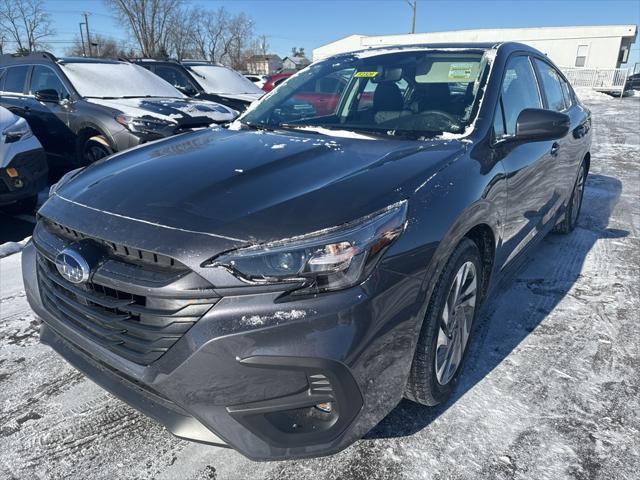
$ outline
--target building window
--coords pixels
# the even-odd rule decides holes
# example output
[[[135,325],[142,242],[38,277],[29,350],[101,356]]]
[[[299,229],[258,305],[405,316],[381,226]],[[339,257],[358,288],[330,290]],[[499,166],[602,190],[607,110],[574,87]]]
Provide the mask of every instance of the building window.
[[[579,45],[577,51],[576,59],[575,64],[576,67],[583,67],[586,65],[586,61],[588,49],[588,45]]]

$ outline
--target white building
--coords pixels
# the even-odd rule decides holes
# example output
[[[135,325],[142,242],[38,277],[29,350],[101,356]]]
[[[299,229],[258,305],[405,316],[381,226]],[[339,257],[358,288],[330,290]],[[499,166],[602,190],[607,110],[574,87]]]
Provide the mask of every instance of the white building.
[[[533,28],[487,29],[377,36],[352,35],[315,49],[313,53],[313,61],[319,60],[335,54],[375,47],[408,44],[474,42],[494,42],[515,41],[527,44],[543,52],[560,67],[618,68],[621,63],[626,63],[631,45],[636,41],[637,25],[604,25],[598,26],[553,27]]]

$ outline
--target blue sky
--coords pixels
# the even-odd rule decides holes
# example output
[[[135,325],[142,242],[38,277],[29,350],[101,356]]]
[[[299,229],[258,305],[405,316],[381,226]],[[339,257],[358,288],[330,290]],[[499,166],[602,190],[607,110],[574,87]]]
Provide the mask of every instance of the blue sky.
[[[266,35],[272,51],[282,56],[287,55],[293,46],[302,47],[310,54],[313,48],[352,34],[388,34],[407,33],[410,28],[410,9],[405,0],[194,0],[190,2],[213,8],[223,6],[232,12],[244,12],[252,16],[256,24],[256,33]],[[482,28],[623,24],[640,24],[640,0],[464,0],[418,0],[416,31],[421,32]],[[57,34],[50,44],[55,53],[62,53],[77,34],[82,11],[91,12],[89,20],[92,31],[119,39],[126,38],[125,32],[102,0],[45,0],[45,6],[52,16]],[[638,41],[633,47],[630,64],[640,61],[640,45]]]

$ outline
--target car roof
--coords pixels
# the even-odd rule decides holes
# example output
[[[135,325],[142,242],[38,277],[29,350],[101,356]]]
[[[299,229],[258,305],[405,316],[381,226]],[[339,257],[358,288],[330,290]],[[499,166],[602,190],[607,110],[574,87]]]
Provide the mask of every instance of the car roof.
[[[327,58],[333,58],[353,55],[357,56],[360,55],[375,56],[377,52],[378,54],[394,53],[400,53],[404,51],[437,50],[512,50],[523,50],[535,53],[540,53],[534,48],[524,44],[516,42],[460,42],[458,43],[428,43],[408,44],[385,46],[375,47],[337,54]]]
[[[58,62],[62,64],[74,63],[97,64],[113,64],[130,63],[125,61],[114,59],[104,58],[82,57],[63,57],[58,59]]]
[[[35,52],[24,55],[18,54],[7,54],[0,56],[0,64],[1,66],[16,64],[39,64],[43,63],[47,64],[68,64],[73,63],[96,64],[111,64],[130,63],[126,60],[111,58],[79,57],[63,57],[57,58],[52,54],[48,52]]]

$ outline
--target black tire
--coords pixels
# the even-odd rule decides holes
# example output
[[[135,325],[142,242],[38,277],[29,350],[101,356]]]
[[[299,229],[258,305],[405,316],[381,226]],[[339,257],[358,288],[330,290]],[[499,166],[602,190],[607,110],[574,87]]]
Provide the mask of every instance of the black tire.
[[[583,161],[580,167],[579,173],[575,183],[573,189],[563,220],[555,226],[554,231],[561,234],[569,234],[574,230],[577,224],[579,217],[583,200],[584,190],[588,173],[586,165]]]
[[[465,238],[461,241],[452,254],[438,280],[429,302],[417,345],[415,354],[405,392],[405,397],[417,403],[429,406],[433,406],[443,402],[450,396],[457,382],[465,356],[470,337],[464,342],[461,357],[451,378],[443,384],[439,380],[436,371],[436,351],[441,328],[444,324],[443,313],[455,285],[456,276],[464,266],[470,262],[474,265],[477,286],[473,312],[469,317],[471,321],[467,335],[471,335],[476,316],[480,306],[482,280],[483,276],[480,252],[475,242]]]
[[[35,195],[30,197],[23,199],[11,204],[0,207],[5,213],[12,214],[34,214],[37,204],[38,197]]]
[[[80,159],[81,165],[88,165],[94,162],[110,155],[114,153],[107,140],[104,136],[100,135],[89,138],[82,146],[80,154]]]

